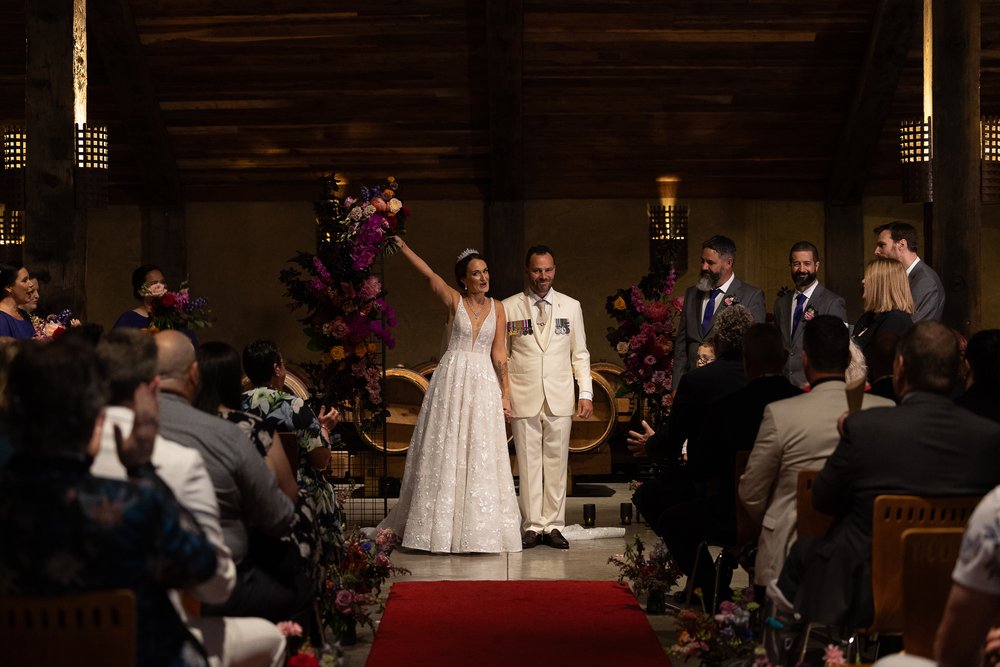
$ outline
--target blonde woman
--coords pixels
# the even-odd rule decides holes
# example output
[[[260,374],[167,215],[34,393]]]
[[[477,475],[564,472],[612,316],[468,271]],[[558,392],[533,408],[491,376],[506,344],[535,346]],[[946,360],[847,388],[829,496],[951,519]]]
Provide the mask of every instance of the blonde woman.
[[[902,335],[913,323],[912,317],[914,306],[907,275],[902,263],[897,260],[884,257],[877,257],[866,265],[863,282],[864,288],[863,298],[865,311],[854,326],[852,338],[864,354],[870,369],[871,365],[869,347],[875,340],[879,333],[886,332]]]

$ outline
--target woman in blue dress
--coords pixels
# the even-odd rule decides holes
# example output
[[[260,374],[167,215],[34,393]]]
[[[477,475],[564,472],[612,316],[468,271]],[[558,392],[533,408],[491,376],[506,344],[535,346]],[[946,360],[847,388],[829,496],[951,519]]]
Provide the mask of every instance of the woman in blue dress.
[[[0,289],[2,293],[0,300],[0,337],[10,337],[21,340],[28,340],[34,337],[35,329],[30,317],[23,309],[29,300],[31,291],[31,279],[28,271],[24,266],[19,267],[0,262]]]
[[[125,312],[117,319],[112,328],[136,328],[143,329],[149,327],[152,305],[155,300],[166,292],[166,285],[163,272],[157,265],[147,264],[139,267],[133,271],[132,277],[133,297],[141,302],[139,306]]]

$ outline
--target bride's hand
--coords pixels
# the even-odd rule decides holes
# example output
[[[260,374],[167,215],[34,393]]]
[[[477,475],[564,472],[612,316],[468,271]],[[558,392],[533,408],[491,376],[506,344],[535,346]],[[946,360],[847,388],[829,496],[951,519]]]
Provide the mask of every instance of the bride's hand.
[[[390,236],[390,240],[395,247],[399,250],[401,250],[406,246],[403,240],[399,235]]]

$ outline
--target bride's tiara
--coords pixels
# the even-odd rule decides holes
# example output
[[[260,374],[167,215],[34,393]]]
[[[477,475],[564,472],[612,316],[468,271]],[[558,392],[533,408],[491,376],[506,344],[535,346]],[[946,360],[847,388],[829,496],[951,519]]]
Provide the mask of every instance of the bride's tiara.
[[[479,254],[478,250],[471,248],[467,248],[459,254],[456,259],[456,262],[462,261],[462,260],[470,255]]]

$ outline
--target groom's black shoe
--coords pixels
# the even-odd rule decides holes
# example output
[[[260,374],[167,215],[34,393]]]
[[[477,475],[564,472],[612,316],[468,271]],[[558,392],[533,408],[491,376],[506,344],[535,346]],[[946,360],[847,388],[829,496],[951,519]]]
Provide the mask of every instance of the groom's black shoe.
[[[527,549],[532,548],[542,543],[543,539],[542,534],[528,529],[522,536],[522,548]]]
[[[559,549],[569,549],[569,542],[561,534],[559,530],[555,529],[544,535],[544,541],[548,546]]]

